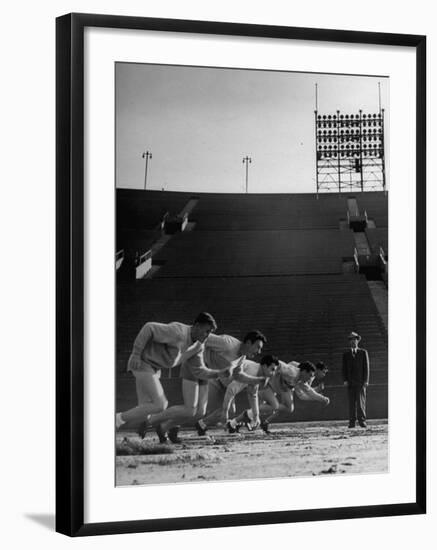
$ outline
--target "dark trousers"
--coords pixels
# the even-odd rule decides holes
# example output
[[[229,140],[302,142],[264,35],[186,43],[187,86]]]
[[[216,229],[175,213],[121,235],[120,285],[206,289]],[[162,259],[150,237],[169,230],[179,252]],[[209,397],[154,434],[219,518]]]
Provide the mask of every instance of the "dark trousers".
[[[349,411],[349,422],[354,425],[358,418],[358,422],[366,422],[366,387],[359,385],[348,385]]]

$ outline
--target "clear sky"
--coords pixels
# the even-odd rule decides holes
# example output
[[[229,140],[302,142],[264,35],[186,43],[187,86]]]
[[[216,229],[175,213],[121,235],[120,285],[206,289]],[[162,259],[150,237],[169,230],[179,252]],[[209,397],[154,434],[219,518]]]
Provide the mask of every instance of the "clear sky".
[[[337,109],[345,113],[357,113],[360,108],[365,113],[378,113],[378,82],[380,82],[382,107],[386,109],[386,142],[388,142],[388,111],[389,83],[387,78],[377,77],[193,67],[116,63],[116,185],[120,188],[144,188],[145,162],[141,154],[147,150],[153,154],[148,166],[147,188],[177,191],[212,192],[245,192],[245,166],[241,160],[247,155],[252,159],[249,169],[249,192],[288,193],[315,192],[315,132],[314,128],[315,84],[318,83],[318,109],[320,114],[334,114]]]

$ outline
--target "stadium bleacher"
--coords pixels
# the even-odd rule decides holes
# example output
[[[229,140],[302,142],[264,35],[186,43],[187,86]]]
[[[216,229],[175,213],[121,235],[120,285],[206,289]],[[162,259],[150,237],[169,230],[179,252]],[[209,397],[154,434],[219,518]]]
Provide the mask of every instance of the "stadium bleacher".
[[[198,194],[199,202],[191,217],[196,224],[196,230],[278,230],[324,228],[339,228],[339,218],[346,217],[346,202],[344,198],[337,195],[325,195],[316,200],[314,195],[303,194],[287,195],[280,194],[274,195],[222,195],[217,194],[206,197]]]
[[[178,277],[233,276],[305,274],[342,273],[342,257],[353,257],[354,243],[352,232],[335,229],[327,230],[253,231],[195,231],[177,234],[156,256],[156,260],[165,263],[157,273],[157,277]]]
[[[362,334],[362,345],[369,351],[371,362],[371,385],[368,404],[369,418],[387,417],[388,383],[387,334],[364,275],[342,273],[342,259],[353,254],[354,241],[352,231],[339,229],[339,220],[346,217],[346,195],[292,195],[256,195],[228,195],[132,191],[129,200],[137,202],[137,194],[142,198],[135,206],[139,218],[144,219],[143,214],[154,220],[158,218],[151,210],[179,212],[192,197],[198,201],[190,216],[195,225],[192,231],[173,236],[154,258],[161,266],[151,279],[117,283],[117,410],[123,410],[135,404],[136,396],[133,378],[126,371],[126,364],[135,336],[146,321],[191,323],[199,311],[209,311],[216,317],[220,333],[228,333],[240,338],[253,327],[262,330],[268,338],[267,352],[273,352],[285,360],[324,360],[330,369],[326,392],[332,399],[332,405],[326,409],[301,403],[296,410],[296,419],[346,418],[346,397],[340,374],[342,354],[347,344],[346,336],[352,329]],[[364,193],[356,196],[361,211],[365,202],[369,218],[385,220],[387,201],[383,193]],[[170,402],[180,402],[181,396],[177,369],[161,374]],[[369,243],[379,242],[385,232],[370,233]],[[117,208],[129,210],[125,191]],[[146,207],[142,212],[140,203]]]
[[[190,217],[196,224],[197,230],[283,230],[290,229],[339,228],[339,220],[346,217],[347,199],[352,196],[356,198],[360,212],[366,211],[369,217],[375,221],[377,227],[388,227],[388,195],[382,192],[371,192],[347,194],[325,193],[318,196],[314,194],[238,194],[149,191],[126,189],[117,189],[117,228],[133,228],[152,229],[160,222],[166,211],[175,214],[180,212],[190,199],[197,199],[198,203]]]
[[[191,195],[184,193],[168,193],[156,191],[146,191],[127,189],[117,189],[117,232],[130,229],[149,230],[155,229],[162,219],[165,213],[176,214],[180,212],[188,200]]]

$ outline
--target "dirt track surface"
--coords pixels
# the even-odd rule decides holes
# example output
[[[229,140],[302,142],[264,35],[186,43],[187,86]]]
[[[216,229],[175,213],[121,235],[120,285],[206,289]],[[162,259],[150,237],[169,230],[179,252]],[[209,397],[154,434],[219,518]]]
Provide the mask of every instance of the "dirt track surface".
[[[199,437],[195,432],[187,430],[181,432],[182,445],[172,445],[162,453],[156,443],[156,436],[148,434],[142,444],[148,452],[161,454],[148,454],[116,457],[116,481],[118,486],[168,483],[232,480],[321,475],[337,475],[388,472],[388,425],[386,420],[370,421],[367,429],[357,428],[348,430],[346,422],[321,422],[282,424],[272,425],[272,436],[260,431],[249,433],[243,429],[241,434],[230,435],[219,429],[209,431],[211,438]],[[141,444],[138,436],[131,432],[119,432],[117,436],[117,448],[122,449],[125,444],[131,449]]]

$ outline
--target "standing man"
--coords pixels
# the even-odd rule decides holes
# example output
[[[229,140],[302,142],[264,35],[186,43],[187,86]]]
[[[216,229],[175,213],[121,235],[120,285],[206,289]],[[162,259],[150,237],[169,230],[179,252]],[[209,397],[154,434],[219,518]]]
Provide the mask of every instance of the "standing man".
[[[366,350],[358,347],[361,337],[355,332],[351,332],[349,336],[350,349],[343,354],[343,359],[342,372],[344,384],[348,389],[349,411],[349,428],[354,428],[357,420],[360,426],[364,428],[367,427],[366,422],[366,392],[369,382],[369,358]]]

